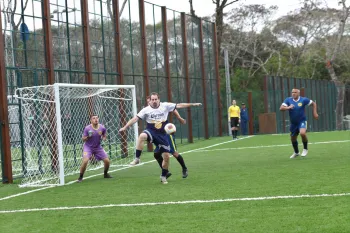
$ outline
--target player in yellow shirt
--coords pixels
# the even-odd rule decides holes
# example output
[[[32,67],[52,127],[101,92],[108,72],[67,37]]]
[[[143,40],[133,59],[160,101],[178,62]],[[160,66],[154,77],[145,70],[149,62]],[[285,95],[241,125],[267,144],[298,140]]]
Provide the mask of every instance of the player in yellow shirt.
[[[232,105],[229,107],[228,112],[228,120],[231,124],[231,128],[232,134],[233,139],[236,140],[237,138],[238,129],[240,122],[240,107],[236,105],[236,100],[232,100]]]

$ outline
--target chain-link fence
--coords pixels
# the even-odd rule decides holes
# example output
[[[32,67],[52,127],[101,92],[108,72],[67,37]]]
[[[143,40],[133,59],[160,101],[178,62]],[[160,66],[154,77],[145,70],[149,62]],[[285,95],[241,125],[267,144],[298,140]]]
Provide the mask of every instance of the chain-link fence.
[[[192,141],[197,138],[206,138],[222,134],[220,124],[222,112],[220,104],[216,36],[214,23],[141,0],[89,0],[85,1],[77,0],[11,0],[13,1],[1,0],[1,22],[5,50],[0,52],[5,59],[6,73],[4,77],[8,86],[6,95],[8,103],[9,114],[12,164],[15,175],[22,175],[23,140],[21,136],[21,125],[19,112],[20,102],[16,101],[16,88],[51,84],[55,82],[64,83],[120,84],[134,84],[136,88],[138,111],[145,105],[147,95],[154,91],[160,93],[161,101],[182,102],[202,102],[204,107],[191,109],[190,116],[186,110],[179,111],[182,116],[187,119],[188,125],[181,125],[174,119],[177,129],[178,142]],[[145,127],[140,123],[140,129]]]
[[[291,78],[273,77],[265,77],[264,91],[240,92],[233,92],[231,98],[236,100],[238,105],[245,103],[247,107],[249,115],[249,122],[252,128],[252,133],[256,134],[275,133],[289,133],[290,122],[288,112],[282,112],[278,109],[286,98],[291,96],[292,89],[297,88],[301,90],[301,95],[310,99],[316,102],[319,119],[314,120],[311,107],[306,108],[306,114],[309,132],[316,132],[342,130],[350,130],[350,86],[346,85],[336,85],[334,82],[325,80],[318,80]],[[249,101],[249,95],[251,95],[251,101]]]

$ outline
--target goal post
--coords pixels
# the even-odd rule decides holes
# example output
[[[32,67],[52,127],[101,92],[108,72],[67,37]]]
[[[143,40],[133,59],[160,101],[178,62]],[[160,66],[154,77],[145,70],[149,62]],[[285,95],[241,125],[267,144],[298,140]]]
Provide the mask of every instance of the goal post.
[[[135,85],[101,85],[57,83],[53,85],[17,88],[17,97],[21,104],[21,120],[25,126],[23,130],[24,151],[23,162],[23,178],[20,186],[33,186],[64,185],[67,181],[76,179],[80,168],[83,152],[82,134],[85,127],[90,124],[90,114],[98,114],[100,123],[107,128],[107,139],[102,144],[111,161],[111,167],[126,166],[133,160],[138,134],[138,128],[137,124],[120,134],[119,129],[125,125],[128,120],[137,114]],[[93,156],[86,171],[96,170],[103,167],[103,162],[96,161]]]

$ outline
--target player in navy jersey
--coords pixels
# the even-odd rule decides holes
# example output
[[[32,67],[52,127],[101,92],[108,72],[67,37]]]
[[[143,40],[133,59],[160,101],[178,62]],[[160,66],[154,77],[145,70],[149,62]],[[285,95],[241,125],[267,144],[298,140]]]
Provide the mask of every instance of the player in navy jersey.
[[[300,133],[300,137],[301,136],[304,148],[301,156],[305,157],[308,152],[308,139],[306,134],[307,128],[307,120],[305,114],[305,106],[313,106],[313,117],[318,120],[317,107],[315,102],[305,97],[300,97],[300,89],[292,89],[292,96],[285,99],[280,108],[281,111],[289,110],[290,124],[290,133],[292,145],[294,149],[294,153],[289,158],[294,158],[299,156],[298,142],[297,138]]]
[[[164,126],[166,125],[169,112],[175,111],[175,108],[187,108],[193,106],[200,106],[202,103],[183,103],[177,104],[173,103],[161,102],[160,101],[158,93],[151,93],[151,98],[150,102],[148,106],[144,108],[123,127],[118,131],[120,132],[124,131],[139,120],[145,120],[147,123],[146,129],[139,136],[136,148],[136,157],[132,164],[132,165],[140,163],[140,158],[144,143],[146,140],[154,143],[156,147],[158,147],[163,156],[163,162],[161,180],[163,184],[167,184],[166,176],[168,172],[170,145],[167,139],[167,135],[164,130]]]
[[[182,156],[177,150],[175,135],[176,134],[170,134],[166,136],[170,145],[170,154],[172,154],[176,159],[178,161],[182,168],[182,176],[183,178],[187,178],[188,174],[188,170],[185,163],[184,159]],[[160,151],[159,147],[154,148],[154,157],[158,163],[161,168],[162,168],[163,160],[162,154]],[[176,108],[173,112],[173,113],[179,121],[182,124],[186,124],[186,120],[182,118]],[[151,99],[149,95],[147,98],[147,102],[149,105]],[[170,170],[166,176],[168,179],[171,175]]]

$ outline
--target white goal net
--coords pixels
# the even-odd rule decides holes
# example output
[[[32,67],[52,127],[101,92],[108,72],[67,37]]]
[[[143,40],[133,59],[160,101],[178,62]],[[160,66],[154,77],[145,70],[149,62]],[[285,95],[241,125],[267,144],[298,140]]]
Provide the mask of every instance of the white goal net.
[[[131,85],[96,85],[74,84],[61,84],[57,83],[53,85],[21,88],[17,89],[18,98],[20,102],[23,125],[24,154],[23,161],[23,177],[21,186],[33,186],[62,185],[66,183],[67,176],[74,175],[79,174],[82,157],[83,144],[82,139],[83,129],[90,124],[90,116],[94,114],[98,115],[100,123],[107,128],[107,140],[103,142],[103,147],[111,161],[111,166],[126,166],[133,158],[138,134],[137,129],[137,124],[122,134],[117,131],[131,118],[136,115],[135,87]],[[102,168],[104,163],[91,159],[87,171]]]

